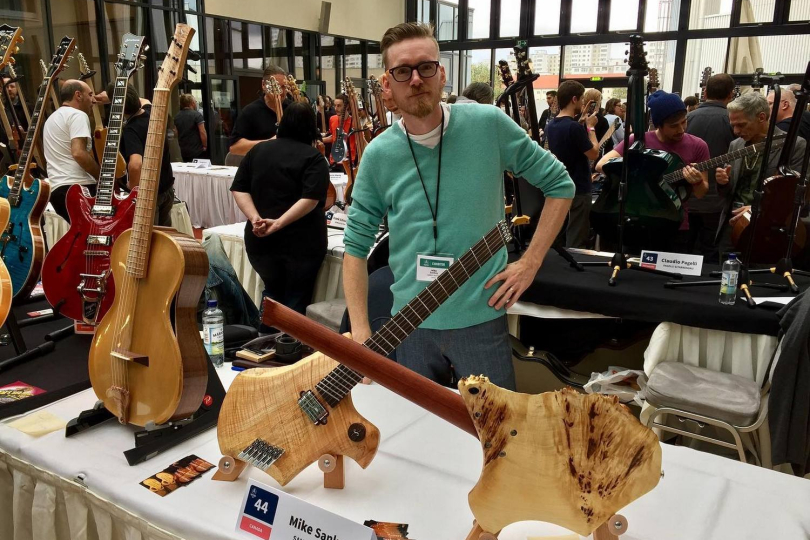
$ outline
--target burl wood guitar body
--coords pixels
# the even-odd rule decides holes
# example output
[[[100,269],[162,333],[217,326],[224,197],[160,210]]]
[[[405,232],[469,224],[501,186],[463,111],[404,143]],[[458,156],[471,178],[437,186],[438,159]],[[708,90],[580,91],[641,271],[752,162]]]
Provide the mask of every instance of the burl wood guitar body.
[[[470,377],[459,382],[459,389],[478,431],[484,457],[484,463],[480,479],[469,495],[469,505],[482,531],[496,534],[509,524],[526,520],[538,520],[557,524],[584,536],[590,534],[623,507],[654,488],[660,479],[661,449],[656,435],[640,423],[615,397],[578,393],[571,389],[534,395],[521,394],[502,389],[492,384],[484,377]]]
[[[364,468],[369,465],[376,453],[380,437],[379,430],[355,410],[349,393],[334,409],[323,403],[329,414],[326,425],[317,425],[302,411],[297,402],[301,393],[311,390],[315,392],[316,384],[337,367],[338,363],[320,353],[315,353],[293,365],[270,369],[250,369],[239,374],[232,383],[223,402],[218,422],[218,441],[223,455],[236,457],[258,438],[285,451],[266,471],[283,487],[307,467],[325,454],[348,456]],[[361,424],[366,432],[362,440],[354,442],[349,435],[349,428]]]
[[[204,396],[207,383],[207,357],[197,328],[196,308],[208,274],[208,260],[205,251],[197,241],[172,229],[156,227],[152,232],[150,256],[146,277],[134,278],[126,268],[132,229],[126,231],[116,240],[111,255],[111,266],[117,289],[113,304],[99,325],[90,350],[89,373],[93,389],[108,410],[115,414],[119,408],[106,392],[124,372],[131,397],[127,422],[142,427],[149,422],[159,424],[188,417],[198,409]],[[126,362],[111,357],[111,351],[125,349],[148,359],[148,366],[135,362]],[[128,346],[121,342],[130,337]]]

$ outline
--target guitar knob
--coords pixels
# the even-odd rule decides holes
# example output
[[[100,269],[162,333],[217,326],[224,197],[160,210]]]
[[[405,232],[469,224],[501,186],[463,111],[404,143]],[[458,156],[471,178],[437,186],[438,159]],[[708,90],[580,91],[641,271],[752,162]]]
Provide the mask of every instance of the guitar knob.
[[[364,425],[360,423],[351,424],[348,430],[348,435],[351,441],[356,442],[360,442],[365,439],[366,435],[366,429]]]

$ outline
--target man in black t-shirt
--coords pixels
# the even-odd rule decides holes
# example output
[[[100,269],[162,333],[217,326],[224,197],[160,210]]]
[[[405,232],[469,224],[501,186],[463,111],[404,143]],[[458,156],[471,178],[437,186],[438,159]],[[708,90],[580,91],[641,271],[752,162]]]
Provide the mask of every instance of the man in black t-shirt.
[[[590,226],[589,218],[591,203],[591,175],[589,161],[597,159],[599,152],[599,146],[595,131],[597,121],[598,105],[593,113],[585,116],[581,123],[574,119],[580,115],[587,103],[583,104],[584,86],[577,81],[565,81],[559,87],[557,97],[560,113],[548,123],[546,133],[549,143],[549,149],[565,166],[576,187],[576,194],[570,208],[566,233],[566,247],[581,247],[587,239]]]
[[[174,122],[178,135],[178,140],[183,161],[190,162],[197,158],[205,157],[206,153],[208,140],[204,119],[197,107],[197,102],[193,95],[189,94],[182,94],[180,97],[180,110],[174,118]]]
[[[272,94],[265,90],[265,81],[274,78],[280,87],[285,98],[285,102],[281,105],[286,108],[287,73],[281,68],[273,64],[265,68],[262,83],[262,96],[242,109],[238,116],[229,140],[229,150],[231,154],[244,156],[254,146],[260,142],[271,139],[276,135],[278,120],[278,113],[274,110],[275,104]]]
[[[120,147],[120,152],[127,163],[127,185],[131,189],[139,185],[141,177],[143,160],[150,119],[151,104],[141,105],[140,97],[137,91],[132,85],[128,85],[125,101],[124,115],[126,119],[126,123],[123,129]],[[171,211],[174,200],[174,179],[172,171],[168,144],[164,135],[163,153],[160,172],[156,205],[155,225],[171,227]],[[107,90],[107,95],[112,95],[113,90],[111,84]]]

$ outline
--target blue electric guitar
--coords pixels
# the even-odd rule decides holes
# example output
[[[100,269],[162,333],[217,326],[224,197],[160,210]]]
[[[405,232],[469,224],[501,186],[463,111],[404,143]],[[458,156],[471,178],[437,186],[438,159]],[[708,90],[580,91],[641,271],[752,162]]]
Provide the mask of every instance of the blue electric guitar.
[[[30,173],[34,143],[41,134],[43,108],[54,81],[60,72],[67,67],[68,58],[75,47],[75,40],[65,36],[61,41],[38,91],[37,99],[32,113],[26,137],[20,153],[18,165],[0,183],[0,197],[8,200],[11,210],[9,223],[0,236],[0,254],[10,273],[14,298],[25,298],[37,283],[44,258],[44,243],[40,226],[40,220],[49,199],[50,187],[47,181],[33,178]]]

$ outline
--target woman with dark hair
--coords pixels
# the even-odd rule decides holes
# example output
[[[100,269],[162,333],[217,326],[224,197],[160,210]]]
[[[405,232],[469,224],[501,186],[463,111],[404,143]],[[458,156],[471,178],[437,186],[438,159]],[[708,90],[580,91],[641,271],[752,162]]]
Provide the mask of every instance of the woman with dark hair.
[[[277,131],[277,138],[257,144],[247,154],[238,168],[231,190],[238,206],[247,217],[244,237],[246,250],[250,263],[262,279],[265,287],[263,294],[303,314],[311,300],[317,275],[326,253],[327,241],[324,205],[329,182],[329,166],[323,155],[311,145],[320,138],[314,113],[306,103],[290,104],[285,110]],[[262,326],[259,332],[269,332],[273,329]]]

